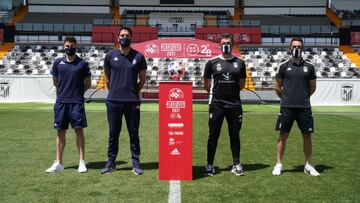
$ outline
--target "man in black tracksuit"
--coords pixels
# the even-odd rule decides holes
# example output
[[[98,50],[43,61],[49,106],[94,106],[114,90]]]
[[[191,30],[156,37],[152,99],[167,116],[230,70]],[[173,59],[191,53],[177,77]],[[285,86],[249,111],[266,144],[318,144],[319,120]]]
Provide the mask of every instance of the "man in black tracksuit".
[[[280,131],[277,147],[277,163],[274,168],[272,174],[277,176],[281,174],[282,170],[282,162],[285,149],[286,141],[288,137],[294,121],[296,120],[299,128],[301,131],[303,139],[303,147],[305,158],[304,172],[308,173],[313,176],[319,176],[320,174],[316,171],[314,167],[310,165],[312,153],[312,145],[311,136],[314,131],[313,119],[311,110],[310,97],[316,90],[316,72],[313,65],[303,60],[302,56],[302,52],[304,48],[302,38],[293,38],[290,44],[291,59],[281,64],[276,75],[275,91],[281,99],[281,108],[276,126],[276,130]]]
[[[212,176],[215,172],[213,164],[219,136],[224,117],[227,119],[233,162],[233,166],[231,171],[237,175],[245,175],[242,167],[240,163],[240,132],[242,121],[242,114],[243,114],[240,97],[240,90],[244,88],[246,79],[246,69],[244,61],[236,57],[231,54],[233,41],[232,39],[232,35],[226,33],[221,36],[220,46],[222,54],[209,60],[206,65],[204,73],[204,86],[210,96],[209,101],[209,135],[207,147],[207,164],[205,168],[205,175]]]

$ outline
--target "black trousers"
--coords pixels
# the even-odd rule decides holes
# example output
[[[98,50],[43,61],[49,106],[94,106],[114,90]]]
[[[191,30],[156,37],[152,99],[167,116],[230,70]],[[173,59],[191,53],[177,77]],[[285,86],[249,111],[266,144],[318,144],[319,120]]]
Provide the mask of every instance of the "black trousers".
[[[224,108],[223,106],[215,104],[209,104],[209,134],[207,148],[207,161],[209,165],[213,165],[218,142],[224,117],[226,118],[228,125],[228,130],[230,141],[230,146],[233,160],[233,164],[240,164],[240,131],[242,124],[242,119],[243,111],[241,106],[238,106],[230,108]]]
[[[109,134],[108,157],[108,162],[114,165],[118,153],[119,147],[119,136],[121,131],[122,125],[122,118],[124,114],[126,123],[129,134],[130,140],[130,146],[132,161],[134,167],[140,167],[140,145],[139,134],[140,112],[140,102],[126,102],[106,101],[107,109],[107,113],[109,129]]]

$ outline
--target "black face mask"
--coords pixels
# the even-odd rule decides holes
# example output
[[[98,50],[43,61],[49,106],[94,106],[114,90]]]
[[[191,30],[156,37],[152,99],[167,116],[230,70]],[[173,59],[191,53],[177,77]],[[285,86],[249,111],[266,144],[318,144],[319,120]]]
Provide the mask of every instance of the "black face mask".
[[[65,48],[65,53],[69,56],[74,56],[76,52],[76,48],[72,47],[67,47],[69,48]]]
[[[291,54],[293,58],[300,58],[302,54],[302,50],[298,48],[295,48],[291,50]]]
[[[119,44],[123,47],[129,47],[131,43],[131,39],[127,38],[123,38],[119,39]]]
[[[221,46],[221,50],[223,54],[231,54],[232,48],[233,47],[229,44],[222,44]]]

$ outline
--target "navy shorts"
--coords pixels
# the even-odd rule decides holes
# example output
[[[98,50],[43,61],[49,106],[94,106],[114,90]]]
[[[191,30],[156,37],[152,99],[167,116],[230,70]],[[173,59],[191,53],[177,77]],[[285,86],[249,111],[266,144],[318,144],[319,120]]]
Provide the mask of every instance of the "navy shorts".
[[[72,103],[55,103],[54,106],[54,128],[64,130],[68,129],[69,123],[71,123],[72,128],[78,129],[79,128],[83,128],[87,127],[87,123],[85,111],[84,104]]]
[[[290,132],[294,121],[296,120],[298,126],[302,133],[313,133],[314,131],[314,125],[312,113],[311,108],[289,108],[281,107],[280,111],[276,125],[276,130],[284,132]]]

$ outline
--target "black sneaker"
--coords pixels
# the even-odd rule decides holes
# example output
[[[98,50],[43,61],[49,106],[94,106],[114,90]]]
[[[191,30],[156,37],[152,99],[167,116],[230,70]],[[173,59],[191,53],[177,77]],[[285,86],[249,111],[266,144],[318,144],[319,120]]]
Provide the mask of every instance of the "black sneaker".
[[[231,170],[231,172],[238,176],[244,176],[245,174],[243,170],[243,166],[242,168],[241,164],[236,164],[235,166],[234,164]]]
[[[139,175],[143,174],[144,171],[139,167],[133,167],[132,171],[135,175]]]
[[[112,172],[116,171],[116,166],[113,164],[109,164],[108,162],[102,170],[101,169],[101,174],[108,174]]]
[[[205,166],[205,175],[208,176],[213,176],[215,174],[215,170],[213,166],[208,164]]]

